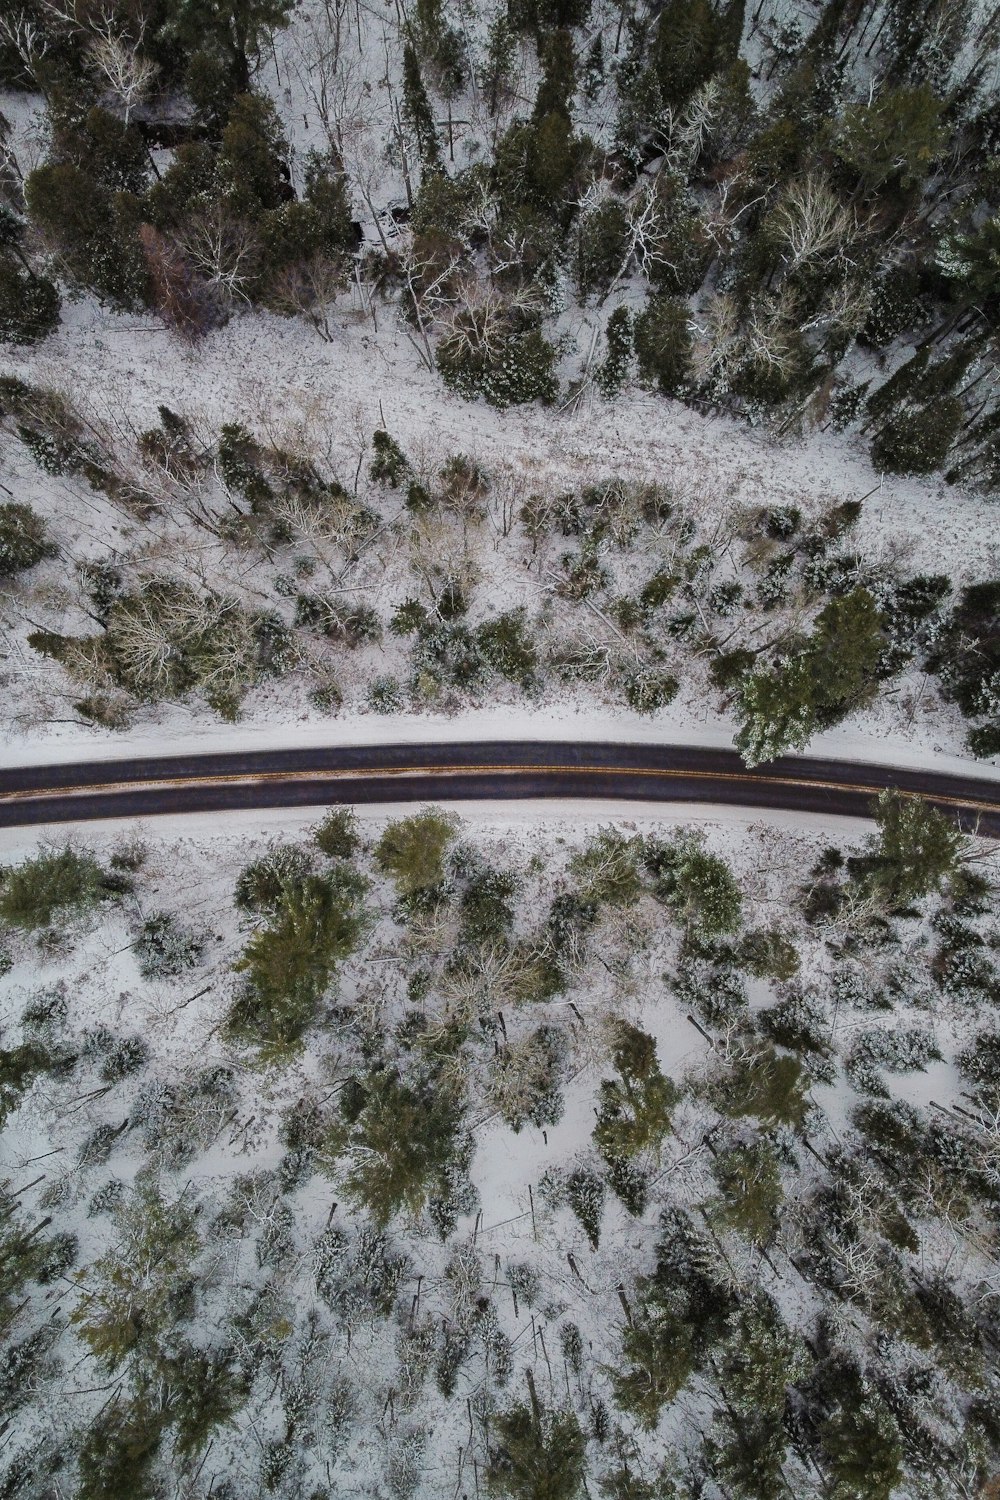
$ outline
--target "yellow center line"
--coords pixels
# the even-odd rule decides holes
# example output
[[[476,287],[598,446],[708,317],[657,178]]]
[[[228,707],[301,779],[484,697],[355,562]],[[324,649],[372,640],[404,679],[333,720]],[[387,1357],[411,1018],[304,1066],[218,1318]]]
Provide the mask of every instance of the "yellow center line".
[[[727,772],[673,768],[648,768],[613,765],[544,764],[458,765],[359,767],[343,767],[265,772],[234,772],[192,777],[146,778],[135,781],[96,783],[83,786],[51,787],[0,792],[0,801],[26,801],[50,797],[64,799],[145,790],[192,788],[214,785],[249,785],[288,782],[329,781],[386,777],[422,776],[442,778],[460,775],[478,777],[530,774],[569,774],[580,776],[610,775],[667,780],[699,780],[789,788],[809,788],[876,796],[884,790],[882,786],[794,776],[762,776],[749,772]],[[1000,802],[989,800],[989,791],[981,798],[972,793],[964,796],[930,793],[930,800],[942,805],[1000,812]],[[903,795],[919,796],[904,789]]]

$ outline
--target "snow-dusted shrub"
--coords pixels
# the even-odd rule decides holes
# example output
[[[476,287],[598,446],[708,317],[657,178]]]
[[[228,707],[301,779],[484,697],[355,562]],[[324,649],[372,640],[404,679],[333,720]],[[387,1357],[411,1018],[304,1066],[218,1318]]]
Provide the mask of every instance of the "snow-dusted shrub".
[[[829,1016],[819,994],[796,985],[792,987],[776,1005],[760,1012],[757,1020],[761,1030],[774,1041],[787,1049],[807,1054],[811,1074],[823,1081],[831,1081],[835,1073],[832,1056]]]
[[[543,1197],[553,1206],[566,1205],[572,1210],[583,1228],[593,1249],[598,1248],[605,1195],[605,1185],[598,1174],[586,1166],[580,1166],[566,1173],[545,1173],[539,1184]]]
[[[480,1307],[476,1320],[477,1330],[482,1341],[485,1360],[495,1386],[502,1387],[507,1384],[513,1369],[513,1354],[511,1342],[501,1327],[496,1309],[492,1302]]]
[[[982,1105],[991,1112],[1000,1112],[1000,1032],[992,1027],[980,1031],[972,1042],[961,1052],[956,1060],[961,1073],[972,1083],[977,1098]]]
[[[692,957],[685,960],[682,966],[674,975],[671,982],[676,998],[681,1005],[689,1007],[710,1024],[725,1024],[746,1011],[748,1004],[746,989],[738,973],[728,967],[717,965],[706,959]]]
[[[175,915],[163,911],[146,919],[135,942],[134,949],[140,973],[146,980],[170,979],[195,966],[203,956],[206,940],[205,934],[184,926]]]
[[[0,869],[0,918],[12,926],[34,931],[92,909],[101,901],[121,894],[130,888],[123,876],[108,874],[90,852],[67,845],[61,849],[47,849],[17,866]]]
[[[707,601],[709,609],[721,618],[729,618],[735,614],[743,598],[743,586],[738,580],[728,580],[720,583],[712,587],[708,592]]]
[[[509,1263],[507,1270],[508,1281],[514,1295],[528,1306],[534,1306],[537,1302],[540,1289],[540,1277],[538,1271],[526,1262]]]
[[[94,1217],[103,1213],[113,1214],[122,1204],[126,1195],[126,1187],[124,1182],[116,1178],[111,1178],[93,1193],[88,1203],[87,1210],[88,1217]]]
[[[641,665],[626,672],[622,681],[622,689],[625,700],[629,707],[639,713],[654,714],[674,700],[679,690],[679,681],[672,673]]]
[[[356,815],[353,809],[348,807],[336,807],[330,809],[326,816],[313,832],[313,840],[322,853],[328,858],[341,859],[352,859],[360,845],[360,839],[356,825]]]
[[[389,1448],[386,1466],[386,1479],[392,1500],[410,1500],[419,1486],[424,1469],[424,1456],[427,1438],[426,1430],[417,1428],[410,1428],[395,1436]]]
[[[78,1154],[78,1163],[80,1167],[87,1167],[104,1163],[110,1155],[121,1131],[109,1123],[102,1123],[92,1130],[83,1143]]]
[[[57,550],[47,537],[45,522],[28,505],[17,502],[0,504],[0,579],[9,579],[18,573],[31,568],[44,558],[54,556]]]
[[[527,1122],[539,1127],[555,1124],[562,1117],[563,1099],[561,1090],[568,1048],[564,1032],[552,1026],[541,1026],[518,1042],[502,1046],[490,1063],[488,1087],[490,1101],[510,1127],[518,1133]]]
[[[747,933],[740,944],[739,951],[740,960],[754,977],[788,981],[799,970],[800,962],[798,951],[790,937],[777,926],[766,929],[758,929]]]
[[[845,1065],[847,1076],[860,1091],[879,1097],[888,1097],[889,1092],[881,1077],[881,1070],[896,1073],[917,1069],[923,1070],[929,1060],[940,1056],[932,1033],[921,1027],[902,1027],[894,1030],[884,1027],[875,1027],[862,1032],[856,1037]]]
[[[851,965],[841,965],[831,974],[831,989],[837,1004],[860,1010],[876,1008],[885,1008],[885,1002],[874,988],[868,975],[861,968]]]
[[[794,553],[788,552],[780,555],[769,562],[757,583],[756,590],[756,601],[759,608],[767,610],[779,607],[787,600],[791,585],[791,575],[795,560]]]
[[[327,1229],[315,1243],[311,1255],[317,1292],[345,1326],[352,1327],[361,1322],[387,1318],[394,1308],[399,1287],[409,1268],[409,1261],[405,1254],[396,1251],[385,1235],[363,1223],[352,1240],[344,1230],[336,1228]]]
[[[299,881],[311,872],[312,862],[307,851],[298,845],[277,843],[272,846],[265,855],[244,867],[237,879],[234,892],[234,903],[238,909],[258,914],[272,914],[279,909],[288,885]]]
[[[132,1108],[131,1123],[141,1131],[145,1143],[153,1155],[169,1169],[174,1170],[190,1161],[213,1141],[226,1120],[233,1114],[237,1096],[233,1072],[224,1066],[217,1065],[198,1070],[191,1070],[172,1083],[158,1080],[145,1086],[138,1094]]]
[[[368,704],[376,713],[389,714],[399,712],[404,706],[403,688],[398,679],[387,673],[374,678],[368,689]]]
[[[138,1033],[117,1035],[107,1026],[101,1025],[84,1033],[81,1049],[82,1055],[96,1062],[99,1066],[101,1079],[107,1083],[114,1083],[143,1068],[149,1060],[150,1053],[148,1045]]]
[[[555,398],[558,388],[555,372],[556,351],[536,327],[519,330],[514,326],[504,327],[491,309],[470,308],[457,314],[450,329],[441,340],[436,351],[437,364],[446,385],[469,400],[481,395],[492,405],[502,408],[538,400],[549,405]]]

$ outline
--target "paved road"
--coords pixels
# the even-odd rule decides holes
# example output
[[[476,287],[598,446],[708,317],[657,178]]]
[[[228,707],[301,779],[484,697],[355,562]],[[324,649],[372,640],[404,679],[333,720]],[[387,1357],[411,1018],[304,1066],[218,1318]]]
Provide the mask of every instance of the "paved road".
[[[858,817],[870,816],[872,799],[887,786],[923,796],[969,829],[1000,838],[1000,781],[844,761],[788,756],[749,771],[734,751],[683,746],[576,742],[496,742],[290,749],[141,758],[0,770],[0,827],[175,813],[350,803],[453,801],[470,799],[589,798],[708,803]]]

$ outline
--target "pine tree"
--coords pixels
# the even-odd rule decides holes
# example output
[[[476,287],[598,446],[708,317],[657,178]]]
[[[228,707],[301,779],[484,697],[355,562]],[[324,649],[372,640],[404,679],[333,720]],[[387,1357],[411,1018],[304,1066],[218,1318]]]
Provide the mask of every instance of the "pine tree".
[[[877,801],[875,814],[879,832],[867,856],[860,861],[863,881],[888,905],[901,907],[940,888],[958,869],[968,846],[967,838],[953,821],[921,799],[890,790],[881,794]]]
[[[845,1500],[891,1500],[903,1476],[902,1460],[903,1452],[900,1434],[892,1415],[878,1396],[865,1390],[859,1379],[853,1382],[855,1389],[852,1396],[836,1414],[825,1422],[821,1430],[824,1464],[833,1486],[832,1494]]]
[[[490,1449],[489,1481],[491,1490],[515,1500],[574,1500],[579,1495],[584,1475],[586,1441],[574,1411],[542,1408],[529,1372],[531,1404],[518,1404],[494,1418],[492,1425],[494,1439]]]
[[[419,155],[425,169],[429,171],[440,167],[440,149],[429,99],[423,80],[419,61],[415,48],[408,41],[403,48],[403,110],[415,138]]]
[[[671,1127],[672,1112],[679,1098],[679,1091],[670,1079],[664,1076],[658,1064],[654,1038],[619,1018],[613,1024],[614,1042],[612,1056],[619,1080],[603,1080],[600,1086],[598,1121],[594,1131],[595,1144],[607,1161],[631,1157],[644,1150],[657,1151]]]

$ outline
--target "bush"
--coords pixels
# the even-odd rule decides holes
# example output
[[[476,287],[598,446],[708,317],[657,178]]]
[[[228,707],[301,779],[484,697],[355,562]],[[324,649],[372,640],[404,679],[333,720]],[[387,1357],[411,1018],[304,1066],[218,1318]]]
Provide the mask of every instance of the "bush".
[[[439,809],[429,808],[424,811],[388,825],[375,848],[375,862],[380,871],[394,880],[399,895],[406,896],[440,884],[444,875],[444,856],[458,829],[458,818]]]
[[[147,1044],[139,1034],[117,1034],[108,1027],[101,1025],[85,1033],[81,1050],[83,1055],[98,1064],[101,1078],[105,1083],[115,1083],[142,1069],[149,1060],[150,1053]]]
[[[157,913],[144,922],[134,946],[140,972],[144,979],[161,979],[174,977],[197,964],[203,955],[205,944],[204,935],[183,926],[174,915],[166,913]]]
[[[402,686],[395,676],[386,674],[378,676],[371,682],[368,692],[368,704],[375,712],[388,715],[399,712],[404,706],[404,698]]]
[[[369,468],[370,477],[377,482],[384,482],[395,488],[410,471],[411,465],[397,442],[385,430],[375,430],[373,437],[373,458]]]
[[[781,980],[790,980],[800,967],[799,954],[792,940],[778,928],[756,930],[746,934],[740,948],[740,955],[743,962],[754,977]]]
[[[635,320],[634,343],[640,374],[647,383],[655,384],[663,395],[674,396],[682,394],[691,378],[691,352],[693,343],[688,310],[684,302],[677,298],[660,293],[651,296],[645,309]]]
[[[648,839],[644,853],[645,862],[655,881],[655,894],[694,933],[705,939],[737,930],[742,918],[742,900],[739,885],[724,860],[706,851],[697,835],[687,834],[670,843]]]
[[[8,578],[35,565],[44,558],[54,556],[57,548],[47,540],[45,523],[28,505],[16,502],[0,505],[0,579]]]
[[[623,684],[623,693],[628,706],[638,713],[653,714],[673,701],[679,690],[679,681],[673,674],[645,667],[630,670],[625,676]]]
[[[57,288],[49,279],[20,268],[12,261],[0,257],[0,342],[22,345],[34,343],[50,334],[59,324],[61,301]]]
[[[234,970],[246,977],[228,1012],[227,1025],[231,1037],[262,1048],[265,1056],[281,1057],[298,1045],[334,975],[336,966],[353,952],[362,931],[364,917],[360,902],[364,882],[350,866],[341,866],[325,876],[306,874],[286,884],[269,923],[254,934]]]
[[[491,404],[501,409],[537,400],[549,405],[555,399],[558,387],[555,372],[556,351],[537,329],[511,330],[500,336],[488,336],[479,310],[473,309],[460,315],[454,332],[443,337],[436,351],[437,365],[447,386],[468,399],[481,395]]]
[[[121,893],[129,887],[122,878],[108,875],[92,855],[69,846],[59,851],[46,851],[16,867],[0,871],[0,917],[14,926],[33,931],[51,925],[55,918],[78,914],[94,907],[102,900]]]
[[[326,857],[336,859],[351,859],[356,854],[361,842],[357,830],[357,819],[354,810],[348,807],[338,807],[331,809],[320,825],[313,831],[313,841]]]

